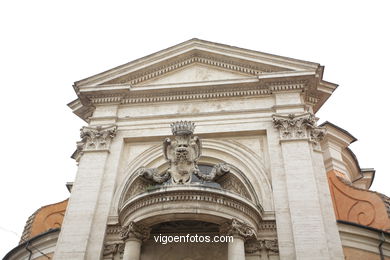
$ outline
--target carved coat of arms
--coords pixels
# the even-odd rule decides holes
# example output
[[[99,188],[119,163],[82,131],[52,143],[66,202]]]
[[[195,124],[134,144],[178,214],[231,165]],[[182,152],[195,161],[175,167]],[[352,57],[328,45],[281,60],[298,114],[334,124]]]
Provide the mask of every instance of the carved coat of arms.
[[[179,184],[190,183],[192,174],[198,171],[197,162],[201,155],[201,141],[197,136],[193,136],[193,131],[195,127],[194,123],[190,122],[182,121],[171,124],[172,132],[174,136],[174,139],[166,138],[163,143],[163,152],[166,160],[170,163],[170,167],[167,171],[171,176],[173,183]]]
[[[163,153],[165,158],[169,163],[169,167],[166,172],[159,174],[155,168],[142,168],[138,169],[138,174],[151,181],[157,183],[163,183],[171,178],[173,184],[187,184],[191,182],[192,174],[196,175],[200,179],[206,181],[212,181],[221,176],[231,171],[227,164],[221,163],[215,165],[209,174],[201,173],[197,164],[201,154],[202,145],[200,140],[197,136],[193,136],[195,126],[193,122],[183,121],[171,123],[171,127],[173,136],[172,138],[166,138],[163,143]]]

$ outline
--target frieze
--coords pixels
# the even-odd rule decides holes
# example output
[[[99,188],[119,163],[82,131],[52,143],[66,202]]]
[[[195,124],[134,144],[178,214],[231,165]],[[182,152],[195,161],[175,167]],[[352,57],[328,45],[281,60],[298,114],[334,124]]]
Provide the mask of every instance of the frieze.
[[[127,94],[121,94],[111,95],[113,94],[91,95],[88,96],[92,104],[116,103],[123,104],[151,103],[160,102],[167,102],[189,100],[212,99],[231,97],[258,96],[263,96],[270,95],[275,92],[282,91],[300,90],[304,91],[309,88],[307,81],[297,80],[295,81],[276,81],[278,82],[264,84],[255,82],[249,86],[237,88],[238,87],[224,87],[220,86],[216,87],[211,87],[206,89],[200,88],[196,90],[188,91],[177,91],[173,90],[168,93],[166,92],[138,93],[140,94],[132,93],[131,95]],[[318,102],[318,98],[307,96],[307,101],[314,104]],[[127,86],[131,90],[131,87]]]

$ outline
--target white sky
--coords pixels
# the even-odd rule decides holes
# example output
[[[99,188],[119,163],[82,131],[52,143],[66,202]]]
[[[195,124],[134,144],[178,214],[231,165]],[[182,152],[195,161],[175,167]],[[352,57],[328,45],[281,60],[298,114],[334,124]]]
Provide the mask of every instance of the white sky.
[[[390,21],[388,1],[210,1],[39,1],[14,1],[0,2],[0,27],[1,115],[2,123],[0,128],[2,140],[0,171],[0,257],[17,245],[26,220],[39,207],[66,199],[69,195],[64,185],[68,181],[73,181],[76,171],[76,164],[70,157],[79,138],[79,129],[85,124],[65,105],[77,97],[72,88],[73,82],[190,39],[194,37],[254,50],[325,64],[324,80],[339,84],[339,87],[317,115],[321,122],[327,120],[347,130],[360,140],[350,146],[358,158],[361,167],[372,167],[376,169],[376,177],[372,189],[390,195],[389,136],[389,72],[390,48],[389,31]]]

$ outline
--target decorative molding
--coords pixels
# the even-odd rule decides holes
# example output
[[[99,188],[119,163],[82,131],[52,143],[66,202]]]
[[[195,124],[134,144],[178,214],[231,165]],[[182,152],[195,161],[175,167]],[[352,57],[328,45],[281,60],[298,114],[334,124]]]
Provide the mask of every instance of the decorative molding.
[[[80,132],[80,136],[82,141],[78,143],[78,150],[79,152],[82,148],[82,152],[89,151],[100,150],[104,150],[109,149],[110,141],[115,137],[117,129],[117,125],[113,125],[109,126],[88,126],[81,128]]]
[[[237,86],[233,87],[229,86],[211,86],[207,89],[203,88],[193,89],[189,91],[182,90],[178,91],[172,89],[168,92],[155,91],[146,93],[132,93],[129,86],[123,86],[129,88],[130,94],[125,92],[121,94],[111,94],[89,95],[88,96],[92,104],[102,104],[109,103],[130,104],[149,103],[162,102],[169,102],[189,100],[211,99],[235,97],[254,96],[266,96],[276,92],[300,90],[304,91],[309,88],[308,82],[305,80],[292,80],[288,81],[279,81],[265,84],[255,82],[248,86],[243,86],[238,89]],[[310,96],[306,99],[313,103],[318,102],[315,98]],[[137,92],[143,92],[141,86]]]
[[[226,86],[210,87],[206,89],[200,88],[196,90],[186,91],[170,91],[169,93],[165,92],[144,93],[120,94],[93,95],[89,96],[91,103],[95,104],[114,103],[127,104],[157,102],[164,102],[186,100],[193,100],[211,98],[237,97],[246,96],[250,96],[269,95],[275,92],[283,91],[302,90],[308,89],[308,84],[307,80],[291,80],[287,81],[283,80],[265,84],[256,83],[251,86],[244,86],[239,89],[235,86],[235,87]],[[129,88],[129,86],[123,86]],[[138,89],[140,92],[141,88]]]
[[[249,254],[252,254],[259,251],[263,251],[263,250],[267,252],[267,254],[279,254],[278,241],[277,239],[261,239],[259,240],[252,240],[247,242],[245,246],[245,252]]]
[[[133,217],[134,213],[143,209],[142,212],[146,212],[145,208],[150,208],[150,210],[154,210],[156,205],[167,210],[171,209],[175,209],[184,202],[188,205],[195,204],[199,207],[209,210],[214,209],[218,209],[218,212],[222,212],[227,211],[231,213],[233,217],[239,214],[245,215],[254,221],[259,221],[262,217],[263,209],[259,206],[255,206],[251,201],[233,194],[230,195],[228,192],[215,189],[207,188],[204,186],[181,185],[179,186],[164,186],[164,188],[160,190],[157,189],[147,194],[142,194],[137,197],[124,201],[124,205],[119,209],[119,216],[122,222],[125,222],[125,220]],[[188,209],[192,212],[193,212],[193,209]]]
[[[125,96],[122,101],[122,104],[147,103],[156,102],[168,102],[188,100],[216,99],[219,98],[240,97],[247,96],[253,96],[270,95],[270,91],[260,86],[255,87],[249,87],[238,89],[217,87],[195,91],[174,91],[167,93],[159,93],[137,94]]]
[[[307,80],[291,80],[289,81],[280,81],[269,83],[266,85],[269,90],[270,93],[286,91],[299,90],[303,90],[307,89]]]
[[[119,225],[108,225],[106,230],[106,234],[109,235],[119,235],[122,229],[123,228]]]
[[[273,123],[274,127],[278,129],[280,133],[280,141],[293,140],[299,140],[306,139],[310,141],[313,145],[315,149],[319,149],[319,143],[324,137],[326,133],[326,128],[316,126],[317,119],[313,114],[309,113],[306,113],[298,115],[293,114],[285,115],[273,115]]]
[[[268,231],[275,232],[276,232],[276,222],[274,221],[262,221],[260,224],[260,230],[259,228],[260,233],[265,232],[270,232]]]
[[[220,229],[220,233],[224,235],[237,236],[241,237],[244,239],[252,239],[256,238],[256,234],[254,229],[249,225],[245,223],[233,218],[233,219],[222,224],[221,223]]]
[[[138,239],[144,241],[148,239],[150,234],[151,229],[144,226],[133,221],[131,221],[127,226],[123,227],[120,233],[120,238],[125,241],[127,240],[134,239]]]
[[[106,95],[104,96],[99,96],[91,97],[90,100],[92,104],[112,103],[121,103],[123,97],[119,95]]]
[[[321,99],[316,96],[311,95],[307,94],[305,98],[306,103],[310,104],[308,105],[313,105],[313,106],[317,104],[319,101]]]
[[[258,64],[254,65],[249,65],[247,61],[247,63],[241,63],[227,59],[218,58],[214,56],[206,55],[199,53],[192,53],[192,54],[182,59],[167,64],[152,68],[146,71],[140,72],[131,73],[109,81],[108,81],[103,84],[125,84],[136,85],[154,78],[159,77],[163,75],[182,68],[196,63],[210,66],[219,68],[225,70],[233,71],[244,74],[253,75],[259,75],[264,73],[268,73],[284,71],[289,71],[289,69],[283,68],[278,67],[270,65],[262,65]]]

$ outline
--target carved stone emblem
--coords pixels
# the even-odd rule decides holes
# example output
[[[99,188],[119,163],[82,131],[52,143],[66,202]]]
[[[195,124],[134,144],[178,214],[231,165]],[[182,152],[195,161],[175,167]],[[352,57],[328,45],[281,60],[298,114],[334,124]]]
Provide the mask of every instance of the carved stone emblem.
[[[254,229],[249,225],[236,219],[233,219],[229,221],[224,223],[220,226],[220,233],[224,235],[239,236],[245,239],[254,239],[256,238],[256,234]]]
[[[206,181],[212,181],[231,171],[227,164],[222,163],[215,165],[211,172],[209,174],[205,174],[200,171],[197,164],[201,154],[202,146],[199,137],[193,135],[195,126],[193,122],[185,121],[171,123],[173,138],[166,138],[163,143],[163,153],[165,158],[169,163],[169,168],[163,173],[158,173],[157,169],[151,168],[146,168],[142,167],[137,170],[137,174],[155,183],[159,183],[160,184],[165,182],[171,178],[173,184],[187,184],[191,182],[192,174],[196,175],[200,179]]]
[[[197,136],[193,136],[193,131],[195,127],[193,122],[182,121],[180,122],[176,122],[171,124],[172,132],[174,136],[174,139],[166,138],[163,143],[163,152],[166,160],[170,161],[170,167],[166,172],[171,175],[172,182],[178,184],[178,183],[182,184],[189,183],[191,180],[192,174],[196,171],[197,167],[197,161],[201,155],[201,141]]]

